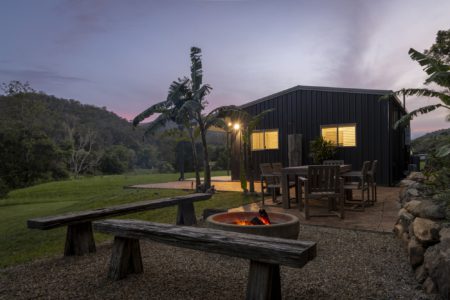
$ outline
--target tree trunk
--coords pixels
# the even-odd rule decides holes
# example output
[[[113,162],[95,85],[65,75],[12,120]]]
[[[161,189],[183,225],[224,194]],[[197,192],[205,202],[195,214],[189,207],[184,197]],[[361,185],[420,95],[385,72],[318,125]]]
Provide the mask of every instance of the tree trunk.
[[[207,146],[206,135],[206,130],[201,116],[199,116],[199,121],[198,119],[199,126],[202,142],[204,154],[204,191],[208,190],[211,186],[211,173],[209,163],[209,158]]]
[[[194,163],[193,162],[194,167],[196,182],[196,190],[195,188],[196,192],[201,184],[199,168],[198,161],[197,151],[196,150],[195,139],[193,135],[192,128],[190,127],[188,127],[188,132],[191,142],[192,152]]]
[[[254,193],[255,192],[254,179],[254,174],[251,149],[250,145],[247,145],[247,173],[249,184],[249,191],[250,193]]]

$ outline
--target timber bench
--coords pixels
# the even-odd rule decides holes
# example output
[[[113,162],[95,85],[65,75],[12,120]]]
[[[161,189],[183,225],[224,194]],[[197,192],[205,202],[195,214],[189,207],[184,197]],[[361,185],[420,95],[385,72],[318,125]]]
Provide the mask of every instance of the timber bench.
[[[64,254],[65,256],[82,255],[96,251],[92,228],[92,221],[109,217],[122,215],[141,211],[150,210],[171,206],[178,205],[178,210],[176,220],[176,225],[192,225],[196,224],[196,217],[193,202],[210,199],[211,194],[198,193],[193,194],[155,200],[149,200],[136,202],[86,211],[76,212],[53,216],[42,217],[28,220],[27,223],[28,228],[46,230],[67,225],[67,230]]]
[[[280,265],[300,268],[316,256],[316,243],[312,242],[277,238],[224,231],[208,228],[178,226],[135,220],[105,220],[94,222],[94,229],[100,232],[115,235],[108,274],[109,278],[115,280],[121,279],[132,273],[141,273],[143,269],[139,240],[143,239],[175,246],[247,259],[250,259],[250,270],[247,284],[246,299],[281,299]]]

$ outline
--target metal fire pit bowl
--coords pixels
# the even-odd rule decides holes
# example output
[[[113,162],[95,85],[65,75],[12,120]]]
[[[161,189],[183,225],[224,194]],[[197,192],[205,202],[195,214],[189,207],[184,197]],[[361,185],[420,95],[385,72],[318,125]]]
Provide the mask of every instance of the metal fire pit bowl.
[[[296,216],[284,213],[278,213],[272,212],[268,213],[270,220],[272,224],[268,225],[244,225],[232,224],[237,220],[250,220],[254,217],[259,215],[258,212],[226,212],[209,216],[206,221],[207,226],[211,228],[229,231],[275,237],[291,239],[297,239],[299,232],[299,220]]]

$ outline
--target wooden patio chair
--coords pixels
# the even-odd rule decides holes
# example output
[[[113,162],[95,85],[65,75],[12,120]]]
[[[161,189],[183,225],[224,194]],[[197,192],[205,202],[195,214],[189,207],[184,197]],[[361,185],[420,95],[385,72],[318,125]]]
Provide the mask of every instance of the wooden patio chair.
[[[374,160],[371,165],[371,167],[367,174],[368,176],[368,180],[369,186],[371,190],[372,203],[375,203],[377,200],[377,187],[376,178],[377,160]]]
[[[323,163],[323,165],[344,165],[344,160],[324,160]]]
[[[316,166],[308,166],[308,178],[299,177],[299,178],[303,183],[305,188],[304,203],[304,213],[306,221],[313,216],[337,216],[343,219],[344,217],[344,190],[343,188],[344,182],[340,175],[340,166],[327,166],[320,165]],[[319,200],[328,199],[328,214],[320,214],[310,215],[310,202],[313,198]],[[339,202],[339,212],[335,211],[336,201]]]
[[[289,200],[295,199],[296,203],[299,203],[298,194],[299,196],[298,190],[298,186],[295,181],[292,181],[290,177],[288,184],[289,191],[291,189],[289,188],[295,187],[295,198],[290,198]],[[272,163],[272,167],[273,171],[274,174],[278,174],[281,176],[282,170],[282,163]],[[281,177],[280,178],[280,183],[281,181]],[[289,192],[288,190],[288,194],[289,196]]]
[[[272,165],[271,163],[261,163],[260,165],[261,177],[261,185],[262,203],[264,206],[265,194],[264,190],[268,191],[267,192],[271,191],[272,199],[273,203],[276,203],[276,197],[277,189],[281,189],[281,185],[280,174],[274,174],[273,170]]]
[[[345,203],[348,204],[353,205],[352,210],[356,210],[365,211],[366,204],[370,204],[370,197],[368,177],[368,172],[371,165],[371,161],[364,161],[361,171],[352,171],[345,173],[342,175],[346,180],[344,184],[344,189],[347,196],[347,191],[353,195],[353,191],[361,191],[361,199],[354,200],[352,196],[352,199],[346,199]],[[365,197],[365,192],[367,192],[367,200]]]

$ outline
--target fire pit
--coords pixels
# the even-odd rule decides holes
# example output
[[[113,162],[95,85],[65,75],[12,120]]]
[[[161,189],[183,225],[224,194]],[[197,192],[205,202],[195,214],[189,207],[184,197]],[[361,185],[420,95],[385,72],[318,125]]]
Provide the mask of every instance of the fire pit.
[[[289,214],[272,212],[268,214],[268,220],[264,220],[264,212],[262,215],[258,212],[226,212],[213,215],[207,218],[207,225],[212,228],[229,231],[276,237],[292,239],[297,239],[299,231],[299,219],[295,216]]]

